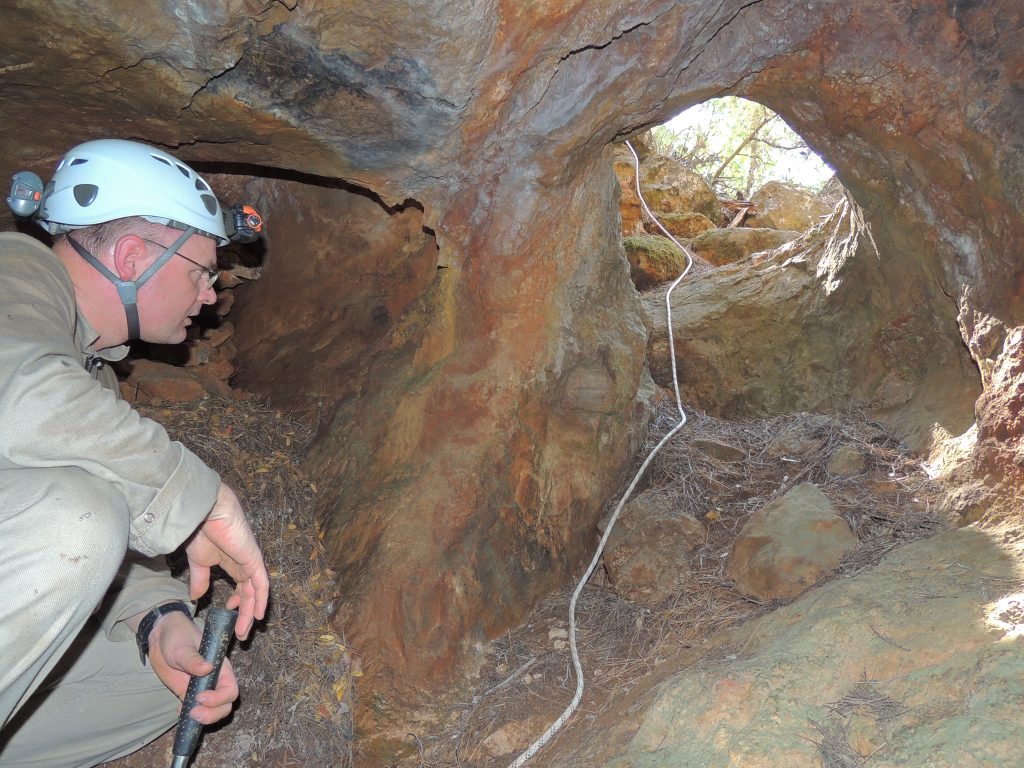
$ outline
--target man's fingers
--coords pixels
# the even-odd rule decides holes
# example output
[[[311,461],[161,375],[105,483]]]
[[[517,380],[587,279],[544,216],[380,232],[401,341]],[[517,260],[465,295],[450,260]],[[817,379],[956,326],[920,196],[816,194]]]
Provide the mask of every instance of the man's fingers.
[[[212,708],[227,704],[229,705],[237,699],[239,693],[236,679],[229,664],[226,660],[218,679],[217,685],[214,689],[202,692],[197,697],[197,702],[204,706]]]
[[[233,702],[237,700],[239,691],[236,677],[229,660],[225,659],[219,675],[217,685],[214,689],[200,693],[196,698],[197,704],[190,712],[190,717],[206,726],[226,717],[230,714]]]
[[[189,580],[190,586],[190,598],[194,601],[203,596],[207,591],[209,587],[210,577],[210,568],[207,566],[202,566],[190,563],[189,568],[190,576]]]
[[[222,484],[215,504],[186,547],[193,578],[191,592],[194,599],[208,591],[210,578],[209,567],[218,566],[236,583],[235,591],[228,603],[229,609],[238,609],[238,617],[234,628],[236,636],[242,641],[248,637],[255,621],[265,617],[270,594],[270,578],[260,550],[238,498],[228,486]]]
[[[228,598],[224,606],[230,610],[239,610],[239,615],[236,619],[236,623],[234,627],[234,631],[239,640],[245,640],[251,623],[245,623],[245,619],[241,607],[243,604],[243,599],[236,584],[236,589]]]
[[[255,591],[255,617],[261,620],[265,617],[266,609],[269,600],[270,588],[270,584],[269,575],[264,565],[258,571],[251,579],[252,585]]]
[[[194,651],[186,651],[183,658],[178,660],[176,665],[182,671],[192,676],[203,676],[208,674],[212,671],[213,665],[199,654]]]
[[[230,704],[227,704],[212,708],[202,705],[197,705],[190,710],[189,716],[195,721],[204,725],[211,725],[225,718],[231,713],[232,707]]]
[[[196,697],[197,704],[211,709],[223,706],[229,706],[237,699],[238,693],[237,687],[233,687],[223,689],[218,685],[217,689],[203,692]]]
[[[221,564],[238,586],[243,600],[253,600],[253,611],[257,619],[264,618],[267,604],[269,599],[270,587],[269,575],[261,558],[259,561],[242,565],[233,562]]]
[[[239,640],[245,640],[251,631],[255,618],[262,618],[262,614],[257,616],[258,607],[256,592],[251,580],[238,582],[233,593],[226,602],[226,608],[231,609],[237,609],[239,613],[235,626],[235,633]]]
[[[239,611],[235,626],[235,631],[236,637],[240,640],[246,640],[254,622],[253,604],[251,600],[244,600],[236,593],[239,604],[238,609]]]

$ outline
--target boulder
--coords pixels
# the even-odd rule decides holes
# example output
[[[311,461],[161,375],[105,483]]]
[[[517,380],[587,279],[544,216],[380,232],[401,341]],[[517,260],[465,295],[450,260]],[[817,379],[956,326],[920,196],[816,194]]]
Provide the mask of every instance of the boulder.
[[[800,186],[778,181],[771,181],[766,183],[752,195],[751,200],[755,205],[753,215],[748,217],[746,225],[753,227],[802,232],[820,223],[823,217],[828,215],[833,206],[807,189]]]
[[[492,757],[499,757],[521,751],[530,746],[539,734],[544,732],[549,725],[552,718],[541,714],[534,714],[521,719],[514,720],[503,725],[484,738],[480,743],[480,748],[488,755]]]
[[[230,321],[222,320],[218,326],[209,328],[202,330],[201,338],[215,348],[218,347],[233,336],[235,331],[234,326]]]
[[[621,233],[624,238],[645,233],[644,215],[639,198],[636,192],[636,180],[635,161],[633,156],[624,144],[615,144],[613,151],[613,168],[619,188],[619,203],[621,223]]]
[[[837,514],[834,506],[814,484],[803,483],[754,513],[742,528],[729,557],[727,573],[740,593],[765,601],[796,596],[832,572],[846,554],[856,547],[858,542],[846,522]]]
[[[747,458],[747,453],[740,448],[731,444],[708,438],[699,438],[692,441],[691,445],[711,457],[720,461],[727,462],[741,461]]]
[[[650,209],[659,217],[666,213],[677,213],[694,212],[702,214],[713,222],[720,222],[722,218],[722,209],[718,198],[702,176],[686,168],[676,160],[662,156],[652,156],[641,164],[641,190]]]
[[[656,602],[671,596],[676,590],[679,578],[690,571],[686,558],[687,554],[705,542],[707,532],[704,525],[679,508],[671,496],[659,490],[650,490],[637,495],[625,505],[609,537],[604,554],[604,564],[610,582],[618,593],[629,599],[644,602]],[[599,530],[604,531],[609,517],[599,522]]]
[[[628,713],[612,712],[606,728],[593,728],[587,736],[588,760],[550,760],[552,768],[586,765],[596,768],[667,768],[686,766],[745,768],[802,768],[814,766],[997,768],[1019,764],[1024,711],[1024,647],[1019,606],[1019,565],[1024,552],[970,526],[920,541],[892,552],[875,568],[824,584],[788,604],[743,624],[697,654],[680,659],[673,674],[630,700]]]
[[[844,444],[837,449],[830,458],[825,470],[831,475],[843,477],[851,477],[863,471],[866,465],[866,456],[856,444]]]
[[[658,219],[664,228],[675,237],[688,240],[714,228],[718,225],[702,213],[687,211],[685,212],[672,212],[656,213]],[[651,222],[646,222],[645,227],[647,232],[655,234],[661,231]]]
[[[681,274],[687,263],[687,258],[669,239],[659,235],[646,234],[628,237],[622,243],[630,268],[630,276],[638,290],[646,290],[660,283],[673,280]]]
[[[694,239],[691,245],[692,250],[700,257],[712,264],[718,266],[739,261],[757,252],[772,250],[799,237],[800,233],[796,231],[784,231],[775,229],[738,227],[712,229],[705,231]]]
[[[217,301],[214,307],[215,314],[223,319],[231,310],[235,302],[235,294],[234,289],[228,288],[217,291]]]
[[[123,397],[130,402],[151,402],[155,401],[178,402],[187,402],[200,399],[210,393],[225,395],[231,394],[231,389],[225,381],[231,374],[230,369],[224,379],[220,378],[221,370],[217,365],[206,365],[186,368],[146,359],[130,361],[130,370],[126,378],[119,385]]]
[[[828,227],[812,230],[755,262],[751,259],[717,268],[697,281],[684,280],[672,294],[672,317],[679,381],[682,397],[712,415],[738,417],[860,408],[914,448],[930,445],[936,424],[957,435],[974,423],[974,401],[979,391],[977,371],[965,347],[940,330],[951,322],[947,299],[932,296],[924,274],[913,280],[889,279],[887,254],[877,255],[846,203],[835,211]],[[650,332],[648,360],[654,380],[663,387],[673,387],[667,339],[664,292],[659,289],[642,296]]]

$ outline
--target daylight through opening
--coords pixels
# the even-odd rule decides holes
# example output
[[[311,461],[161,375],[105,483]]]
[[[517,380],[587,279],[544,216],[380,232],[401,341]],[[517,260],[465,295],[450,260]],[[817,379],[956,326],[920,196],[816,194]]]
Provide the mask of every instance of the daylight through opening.
[[[776,113],[764,105],[738,97],[727,96],[709,100],[688,109],[652,131],[655,147],[659,153],[671,157],[705,178],[718,195],[747,200],[764,182],[775,181],[796,184],[818,193],[834,174],[833,169]]]

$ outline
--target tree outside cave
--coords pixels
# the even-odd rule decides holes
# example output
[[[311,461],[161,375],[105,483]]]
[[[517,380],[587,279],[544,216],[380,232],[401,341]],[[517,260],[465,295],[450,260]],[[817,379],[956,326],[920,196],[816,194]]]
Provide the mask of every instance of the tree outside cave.
[[[683,166],[703,176],[719,197],[746,200],[767,181],[786,181],[819,192],[834,172],[778,114],[761,104],[737,97],[728,96],[709,100],[690,108],[652,131],[656,152],[679,161]]]

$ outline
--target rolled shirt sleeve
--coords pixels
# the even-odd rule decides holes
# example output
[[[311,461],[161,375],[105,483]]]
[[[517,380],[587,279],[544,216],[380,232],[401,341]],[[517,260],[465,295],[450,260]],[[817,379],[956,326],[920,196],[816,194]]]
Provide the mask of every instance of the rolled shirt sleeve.
[[[111,641],[126,641],[134,639],[135,633],[125,624],[125,620],[145,612],[162,603],[174,601],[189,603],[189,590],[184,583],[173,578],[163,558],[146,558],[131,552],[123,563],[106,599],[97,614],[101,627]]]
[[[110,388],[104,387],[82,366],[88,340],[82,338],[82,320],[75,307],[73,288],[66,271],[51,250],[24,235],[0,235],[0,337],[0,468],[75,466],[112,483],[124,497],[131,514],[129,548],[148,556],[171,552],[197,529],[216,501],[220,481],[219,476],[179,442],[172,442],[160,424],[140,416]]]

